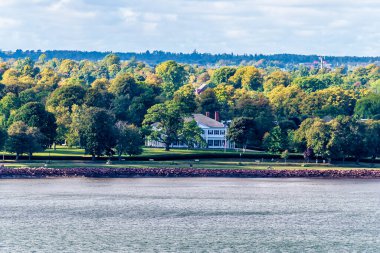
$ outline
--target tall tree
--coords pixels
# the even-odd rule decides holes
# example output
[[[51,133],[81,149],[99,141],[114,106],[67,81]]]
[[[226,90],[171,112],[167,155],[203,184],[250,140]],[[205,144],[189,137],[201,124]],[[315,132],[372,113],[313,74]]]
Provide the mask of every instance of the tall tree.
[[[227,136],[228,139],[234,142],[240,147],[244,150],[246,149],[248,144],[254,142],[257,137],[256,130],[257,129],[255,121],[251,118],[245,117],[240,117],[232,120],[231,124],[230,124]]]
[[[284,151],[288,148],[288,144],[287,135],[285,135],[279,126],[275,126],[272,130],[266,133],[265,134],[263,138],[263,145],[269,153],[278,154],[283,151]]]
[[[166,152],[170,150],[170,145],[174,142],[178,140],[179,135],[179,131],[182,129],[184,121],[183,116],[181,109],[178,104],[168,101],[168,102],[157,104],[148,109],[147,113],[144,120],[143,124],[147,127],[151,128],[150,138],[164,143]]]
[[[274,117],[272,108],[268,99],[261,93],[253,92],[251,95],[247,94],[242,94],[235,100],[234,113],[234,117],[246,117],[253,118],[256,123],[257,133],[257,141],[256,145],[260,144],[265,133],[269,131],[274,125],[275,118]]]
[[[142,153],[143,151],[142,146],[144,143],[141,132],[140,131],[136,126],[132,125],[130,125],[126,122],[124,122],[120,121],[116,123],[116,144],[115,149],[119,159],[120,161],[123,154],[127,154],[131,156],[134,155],[138,155]]]
[[[307,129],[305,134],[307,145],[307,147],[312,148],[316,155],[318,155],[322,157],[322,158],[331,159],[331,151],[329,148],[329,142],[331,137],[331,133],[330,126],[320,119],[315,119],[312,124],[311,124],[309,129]]]
[[[109,155],[113,154],[112,148],[115,146],[116,142],[114,123],[115,120],[113,116],[104,109],[93,107],[88,107],[90,108],[85,108],[79,117],[79,121],[78,132],[80,141],[80,145],[85,149],[86,153],[91,154],[93,161],[96,156]]]
[[[5,142],[6,142],[8,136],[7,131],[3,128],[0,127],[0,150],[3,151],[4,151]]]
[[[367,150],[367,153],[372,160],[372,162],[374,162],[376,158],[380,156],[380,121],[369,120],[365,122],[365,131],[364,146]]]
[[[45,148],[53,144],[57,133],[56,131],[57,127],[56,121],[54,115],[51,113],[46,111],[44,105],[40,103],[36,102],[29,102],[16,111],[13,120],[11,117],[11,122],[21,121],[30,127],[34,127],[38,128],[41,133],[46,137],[45,140],[46,142],[42,144]]]
[[[24,122],[18,121],[12,124],[8,129],[8,137],[5,144],[6,150],[16,154],[16,160],[18,160],[20,155],[24,153],[29,153],[29,159],[31,159],[32,153],[43,150],[42,144],[44,136],[40,133],[38,129],[34,127],[28,127]]]
[[[86,92],[85,88],[81,86],[77,85],[70,85],[68,86],[63,86],[58,88],[53,92],[50,95],[46,103],[46,109],[54,114],[57,122],[57,127],[58,139],[61,143],[66,139],[66,135],[70,126],[71,122],[71,115],[74,107],[83,105]]]
[[[161,77],[163,81],[162,88],[165,96],[169,98],[173,96],[175,91],[177,90],[187,82],[188,78],[188,73],[183,66],[179,64],[174,61],[167,61],[158,65],[155,70],[157,74]]]
[[[329,142],[327,146],[328,147],[333,158],[340,158],[344,159],[349,156],[355,157],[358,161],[367,152],[366,148],[364,144],[364,135],[365,131],[364,129],[364,125],[359,122],[355,119],[348,117],[340,116],[330,122],[329,123],[331,135]]]
[[[179,130],[179,140],[183,142],[188,148],[192,149],[198,147],[206,147],[206,144],[207,145],[205,141],[202,137],[203,130],[198,126],[195,120],[189,120],[191,121],[184,122],[183,128]]]

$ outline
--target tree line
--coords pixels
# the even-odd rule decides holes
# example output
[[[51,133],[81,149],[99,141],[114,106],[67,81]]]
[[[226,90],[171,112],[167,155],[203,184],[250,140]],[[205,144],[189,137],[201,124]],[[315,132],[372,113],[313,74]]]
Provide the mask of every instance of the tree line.
[[[148,51],[139,53],[129,52],[124,53],[120,52],[116,53],[121,60],[129,60],[132,58],[153,65],[157,65],[162,62],[170,60],[187,64],[196,64],[204,66],[219,66],[228,65],[232,66],[245,65],[255,65],[261,67],[277,67],[289,69],[293,69],[300,64],[308,63],[309,64],[321,61],[318,55],[277,54],[270,55],[258,54],[242,54],[226,53],[220,54],[200,53],[195,50],[190,53],[179,53],[167,52],[156,50],[152,51]],[[13,52],[5,51],[0,51],[0,58],[6,60],[24,58],[28,57],[35,61],[42,55],[46,55],[47,59],[69,59],[77,61],[86,60],[97,61],[101,60],[112,52],[83,51],[63,50],[49,50],[45,51],[37,50],[24,50],[19,49]],[[366,65],[380,61],[380,57],[329,56],[327,56],[323,59],[333,66],[349,66]]]
[[[163,62],[153,67],[133,59],[124,62],[117,54],[109,54],[98,61],[48,58],[44,53],[38,59],[24,58],[0,62],[0,122],[1,130],[0,147],[17,155],[30,154],[60,144],[83,147],[92,156],[132,155],[139,154],[146,138],[161,141],[168,150],[173,142],[181,141],[191,148],[208,146],[201,137],[202,131],[190,117],[192,113],[220,113],[221,120],[230,125],[229,138],[242,148],[265,149],[272,153],[291,152],[309,152],[331,159],[346,157],[374,157],[368,150],[359,156],[350,151],[342,150],[344,145],[336,146],[337,140],[359,146],[368,146],[368,142],[350,142],[353,140],[342,140],[346,135],[338,132],[344,128],[339,126],[344,120],[353,129],[357,130],[364,141],[368,133],[377,133],[377,123],[380,118],[380,67],[373,64],[352,69],[342,67],[331,69],[300,66],[288,71],[271,66],[263,68],[252,66],[218,67],[218,68],[178,63],[171,60]],[[321,128],[315,132],[326,134],[330,144],[313,143],[315,133],[307,132],[301,134],[304,125],[311,120]],[[371,139],[370,145],[376,145],[372,150],[376,150],[378,143]],[[200,86],[205,87],[202,91],[195,92]],[[329,148],[322,151],[321,146]]]

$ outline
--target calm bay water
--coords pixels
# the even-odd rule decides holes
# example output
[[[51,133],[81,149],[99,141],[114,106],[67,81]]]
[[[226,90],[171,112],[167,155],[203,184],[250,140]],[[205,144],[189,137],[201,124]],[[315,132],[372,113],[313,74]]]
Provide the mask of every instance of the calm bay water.
[[[212,179],[208,178],[182,179],[89,179],[70,179],[0,180],[0,252],[212,252],[380,252],[380,180],[261,179]]]

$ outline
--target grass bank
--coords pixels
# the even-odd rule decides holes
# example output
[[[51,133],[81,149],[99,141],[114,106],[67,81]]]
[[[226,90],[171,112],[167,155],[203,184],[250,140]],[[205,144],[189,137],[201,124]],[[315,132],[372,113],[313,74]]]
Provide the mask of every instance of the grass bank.
[[[48,162],[40,160],[30,161],[23,161],[17,162],[11,161],[7,161],[3,164],[7,167],[21,168],[22,167],[29,167],[33,168],[38,167],[61,168],[187,168],[210,169],[235,169],[258,170],[268,169],[279,170],[296,170],[300,169],[323,170],[335,169],[340,170],[371,169],[376,169],[380,168],[379,164],[360,163],[360,164],[353,163],[335,164],[309,163],[309,164],[294,162],[285,163],[283,162],[265,162],[249,159],[201,159],[183,160],[161,161],[114,161],[110,164],[107,164],[106,161],[82,161],[78,160],[62,161],[52,161]]]
[[[17,167],[28,166],[38,167],[43,166],[48,162],[52,166],[58,168],[86,166],[87,167],[101,167],[105,166],[116,167],[142,167],[146,166],[151,167],[178,167],[183,168],[191,166],[202,168],[233,168],[237,169],[243,167],[249,169],[263,169],[269,166],[276,167],[285,167],[289,169],[294,169],[303,166],[307,166],[311,168],[320,168],[332,165],[321,164],[322,160],[318,160],[319,164],[311,163],[304,165],[303,156],[300,154],[291,154],[289,158],[289,163],[285,164],[283,160],[279,156],[259,151],[251,151],[241,152],[237,150],[198,150],[174,149],[167,151],[161,148],[144,148],[142,154],[137,156],[123,156],[122,161],[118,161],[117,157],[113,157],[111,166],[104,163],[109,159],[106,157],[97,158],[97,161],[93,162],[90,155],[86,155],[83,149],[59,146],[55,149],[48,149],[43,152],[35,153],[33,155],[32,161],[28,161],[28,156],[23,156],[16,164],[14,154],[5,153],[5,163],[9,166]],[[378,167],[380,163],[376,165],[368,164],[365,160],[359,165],[348,160],[346,163],[342,164],[338,162],[333,165],[338,168],[361,168]]]

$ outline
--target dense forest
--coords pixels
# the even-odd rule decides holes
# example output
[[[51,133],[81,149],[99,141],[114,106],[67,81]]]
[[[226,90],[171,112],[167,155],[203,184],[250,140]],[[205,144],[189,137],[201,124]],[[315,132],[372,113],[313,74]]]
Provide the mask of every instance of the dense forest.
[[[181,64],[171,60],[162,62],[153,67],[135,59],[123,61],[121,55],[109,54],[100,60],[82,60],[62,59],[35,52],[34,56],[16,59],[10,58],[0,63],[0,148],[17,155],[28,154],[59,144],[82,147],[93,156],[134,155],[140,153],[145,138],[160,140],[169,148],[171,143],[180,140],[192,148],[205,146],[200,137],[201,129],[192,121],[183,121],[193,113],[220,113],[221,120],[229,125],[228,138],[242,148],[264,149],[272,153],[287,156],[289,152],[303,152],[306,160],[316,155],[326,159],[337,159],[370,157],[374,159],[380,155],[380,67],[374,64],[349,69],[345,67],[329,68],[299,66],[287,71],[273,66],[259,67],[251,65],[245,66],[209,67],[191,64]]]
[[[258,67],[276,67],[291,70],[301,64],[312,65],[317,65],[321,60],[319,56],[315,55],[276,54],[272,55],[252,54],[237,55],[232,53],[228,54],[220,54],[200,53],[195,50],[191,53],[174,53],[159,51],[148,51],[141,53],[116,53],[120,59],[124,61],[132,59],[154,66],[162,62],[170,60],[185,64],[195,64],[203,66],[235,66],[242,65],[247,66],[252,65]],[[85,60],[98,61],[102,59],[111,52],[95,52],[60,50],[50,50],[43,52],[40,50],[28,50],[24,51],[20,50],[13,51],[0,51],[0,58],[6,60],[24,58],[28,57],[35,61],[43,54],[48,61],[55,58],[62,59],[69,59],[77,61]],[[333,67],[344,66],[348,67],[353,66],[368,65],[374,63],[380,63],[380,57],[364,57],[344,56],[340,57],[330,56],[326,56],[322,59],[328,65]]]

